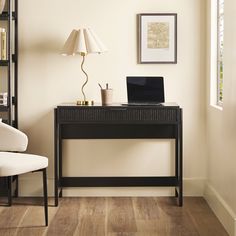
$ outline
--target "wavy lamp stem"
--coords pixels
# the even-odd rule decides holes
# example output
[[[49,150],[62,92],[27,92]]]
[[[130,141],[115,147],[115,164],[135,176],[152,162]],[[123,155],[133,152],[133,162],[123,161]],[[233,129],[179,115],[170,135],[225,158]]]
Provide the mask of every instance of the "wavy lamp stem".
[[[86,100],[86,96],[84,90],[84,88],[88,82],[88,75],[85,71],[83,67],[85,60],[86,53],[85,55],[85,53],[81,53],[82,58],[83,57],[81,65],[81,69],[84,74],[85,74],[86,78],[86,79],[83,85],[82,86],[81,90],[83,95],[83,99],[84,97],[83,101],[77,101],[77,105],[93,105],[93,103],[95,102]]]

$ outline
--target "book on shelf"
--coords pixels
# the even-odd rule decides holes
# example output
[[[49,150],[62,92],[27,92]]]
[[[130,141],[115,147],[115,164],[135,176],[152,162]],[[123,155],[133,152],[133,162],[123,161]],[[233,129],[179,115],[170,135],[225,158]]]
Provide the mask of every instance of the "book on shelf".
[[[1,92],[0,95],[0,105],[7,106],[7,101],[8,99],[7,92]]]
[[[7,36],[6,29],[4,28],[0,28],[0,60],[7,60]]]
[[[0,105],[3,106],[7,106],[7,100],[1,100],[0,98]]]

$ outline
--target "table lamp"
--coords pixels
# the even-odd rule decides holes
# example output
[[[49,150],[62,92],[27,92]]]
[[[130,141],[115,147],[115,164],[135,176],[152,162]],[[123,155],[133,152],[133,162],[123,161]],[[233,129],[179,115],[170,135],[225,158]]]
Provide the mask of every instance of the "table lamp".
[[[83,67],[85,60],[85,56],[90,53],[97,53],[99,54],[108,50],[106,48],[95,33],[89,28],[83,28],[81,29],[75,30],[75,29],[71,32],[68,38],[65,43],[61,53],[62,55],[67,56],[71,55],[73,56],[77,54],[81,56],[82,56],[81,71],[85,74],[86,78],[86,79],[81,89],[83,96],[83,101],[79,100],[77,101],[77,105],[93,105],[93,101],[90,101],[86,99],[86,94],[85,96],[84,88],[88,82],[88,75],[85,71]]]

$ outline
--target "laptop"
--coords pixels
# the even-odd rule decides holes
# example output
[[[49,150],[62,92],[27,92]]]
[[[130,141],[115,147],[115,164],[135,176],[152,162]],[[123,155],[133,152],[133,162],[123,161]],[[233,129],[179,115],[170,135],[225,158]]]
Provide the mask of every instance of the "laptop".
[[[143,77],[137,76],[129,76],[126,78],[127,86],[127,91],[128,103],[126,104],[121,104],[124,105],[129,105],[133,106],[138,105],[136,106],[143,105],[160,105],[165,102],[164,93],[164,84],[163,77],[155,77],[141,76]]]

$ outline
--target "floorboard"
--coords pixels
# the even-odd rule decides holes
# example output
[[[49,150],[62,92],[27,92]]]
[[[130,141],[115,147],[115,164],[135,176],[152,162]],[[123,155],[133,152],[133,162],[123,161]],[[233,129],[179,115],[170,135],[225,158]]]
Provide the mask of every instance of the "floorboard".
[[[105,235],[106,225],[106,199],[104,198],[81,198],[81,204],[79,212],[78,211],[79,217],[79,222],[77,228],[77,229],[74,235]]]
[[[14,199],[12,207],[0,206],[0,236],[19,236],[24,235],[41,236],[94,236],[159,236],[224,236],[228,235],[223,227],[203,198],[199,197],[184,197],[184,207],[178,207],[173,198],[169,197],[80,197],[72,198],[61,198],[58,207],[53,207],[53,199],[49,199],[49,227],[44,227],[44,214],[42,198],[20,198]]]
[[[107,209],[108,219],[108,223],[107,227],[108,233],[135,233],[137,232],[137,228],[135,218],[133,205],[132,200],[132,198],[125,197],[121,197],[117,198],[111,197],[113,198],[108,198],[108,205]]]

